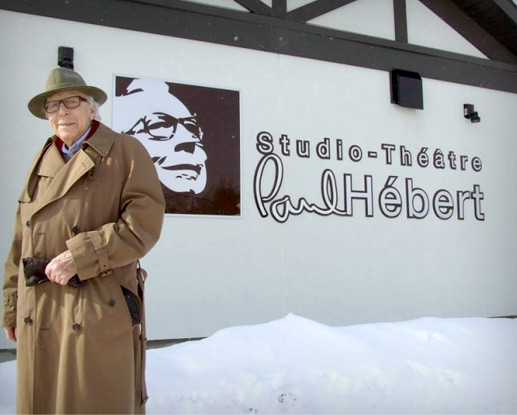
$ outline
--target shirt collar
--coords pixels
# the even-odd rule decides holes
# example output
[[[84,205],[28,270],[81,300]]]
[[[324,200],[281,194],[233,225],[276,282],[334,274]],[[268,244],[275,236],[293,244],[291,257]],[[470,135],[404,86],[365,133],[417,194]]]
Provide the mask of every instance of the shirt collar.
[[[61,149],[61,152],[65,155],[72,155],[76,153],[88,136],[89,133],[91,129],[91,124],[90,126],[76,142],[75,141],[69,149],[64,142]]]

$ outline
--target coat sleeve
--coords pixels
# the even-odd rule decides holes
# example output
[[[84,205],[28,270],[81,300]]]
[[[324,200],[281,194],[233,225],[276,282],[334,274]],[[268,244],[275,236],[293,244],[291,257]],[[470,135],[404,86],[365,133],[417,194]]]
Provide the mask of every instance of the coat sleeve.
[[[77,269],[79,278],[83,280],[89,279],[136,261],[142,257],[152,248],[159,238],[162,226],[165,208],[165,203],[160,183],[153,163],[144,146],[134,138],[120,138],[123,143],[123,159],[120,167],[125,169],[125,179],[121,191],[121,198],[118,221],[111,223],[107,223],[94,231],[80,233],[66,242],[68,248],[71,252]]]
[[[2,324],[3,327],[16,327],[16,322],[17,290],[21,249],[22,234],[20,216],[20,208],[18,207],[15,224],[14,235],[10,250],[5,263],[4,272],[3,295],[3,301]]]

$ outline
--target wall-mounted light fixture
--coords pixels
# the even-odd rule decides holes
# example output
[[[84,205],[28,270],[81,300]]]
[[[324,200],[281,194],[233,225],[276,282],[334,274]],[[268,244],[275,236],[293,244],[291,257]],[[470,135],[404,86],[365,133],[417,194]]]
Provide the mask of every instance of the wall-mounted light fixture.
[[[403,107],[423,110],[423,98],[422,79],[418,73],[404,70],[394,69],[390,72],[391,88],[391,102]]]
[[[470,119],[471,123],[479,123],[481,119],[480,118],[478,114],[478,112],[474,111],[474,105],[472,104],[464,104],[464,116],[466,119]]]
[[[74,52],[73,48],[69,47],[60,46],[58,49],[58,66],[65,68],[72,69],[73,71],[74,67],[74,61],[73,63],[74,56]]]

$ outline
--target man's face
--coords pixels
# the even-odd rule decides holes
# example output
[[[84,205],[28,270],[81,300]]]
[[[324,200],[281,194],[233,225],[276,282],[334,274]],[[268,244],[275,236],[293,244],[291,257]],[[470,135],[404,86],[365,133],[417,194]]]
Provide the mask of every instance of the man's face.
[[[69,110],[62,101],[57,111],[47,114],[50,126],[54,134],[58,137],[69,147],[83,134],[90,125],[94,117],[94,110],[90,104],[86,100],[87,96],[83,93],[78,91],[64,91],[53,95],[48,98],[47,103],[64,100],[70,97],[80,97],[85,100],[80,102],[79,106]]]
[[[207,179],[206,164],[207,156],[202,143],[203,134],[196,119],[182,102],[169,93],[153,94],[143,87],[143,91],[124,97],[116,98],[122,100],[131,100],[131,105],[137,108],[136,114],[133,109],[128,113],[133,114],[129,128],[124,128],[123,132],[137,137],[145,146],[153,159],[160,180],[164,186],[176,192],[188,192],[201,193],[205,188]]]

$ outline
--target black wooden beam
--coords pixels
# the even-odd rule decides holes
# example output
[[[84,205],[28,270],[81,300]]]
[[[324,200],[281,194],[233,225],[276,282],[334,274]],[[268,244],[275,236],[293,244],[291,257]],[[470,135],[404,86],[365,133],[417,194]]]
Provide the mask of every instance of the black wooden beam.
[[[259,0],[233,0],[251,12],[254,13],[265,15],[271,15],[271,8],[269,7]]]
[[[474,2],[473,0],[450,0],[462,10],[502,45],[508,49],[513,55],[517,56],[517,6],[510,0],[478,0]]]
[[[293,10],[288,13],[288,18],[298,21],[302,22],[306,22],[310,20],[332,11],[355,1],[356,0],[317,0]]]
[[[88,0],[3,0],[0,4],[1,9],[105,26],[240,47],[375,69],[389,71],[395,68],[418,72],[422,77],[510,92],[517,93],[517,65],[498,62],[372,37],[317,27],[297,22],[245,12],[206,6],[177,0],[98,0],[94,1]]]
[[[499,8],[515,22],[517,22],[517,7],[512,1],[506,0],[492,0]]]
[[[460,34],[485,55],[489,58],[499,61],[513,64],[517,64],[517,57],[510,51],[500,43],[463,11],[452,2],[447,1],[425,0],[419,0],[426,6]]]
[[[287,11],[287,0],[273,0],[272,2],[273,16],[284,18],[286,17]]]
[[[394,12],[395,36],[395,40],[399,42],[408,43],[407,13],[406,10],[406,0],[393,0]]]

